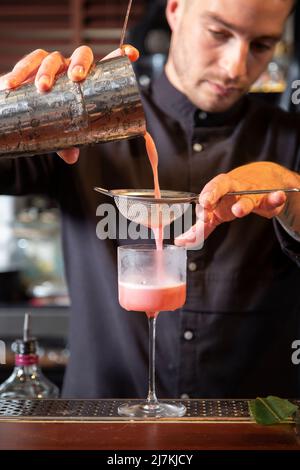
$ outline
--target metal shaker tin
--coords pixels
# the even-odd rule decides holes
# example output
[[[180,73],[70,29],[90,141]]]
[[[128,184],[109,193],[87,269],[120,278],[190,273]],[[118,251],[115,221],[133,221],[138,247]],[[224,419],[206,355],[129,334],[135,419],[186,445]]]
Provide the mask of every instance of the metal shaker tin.
[[[42,93],[38,91],[33,83],[23,85],[15,89],[0,91],[0,157],[9,157],[26,156],[45,153],[70,147],[129,138],[144,134],[146,130],[144,113],[134,71],[129,59],[125,55],[116,58],[100,61],[93,66],[87,78],[81,82],[73,82],[69,80],[66,73],[60,75],[51,91]]]

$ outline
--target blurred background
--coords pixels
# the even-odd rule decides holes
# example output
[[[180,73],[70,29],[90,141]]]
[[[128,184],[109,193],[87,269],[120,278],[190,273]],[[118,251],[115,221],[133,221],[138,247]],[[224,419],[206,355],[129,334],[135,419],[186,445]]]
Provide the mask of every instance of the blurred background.
[[[13,356],[9,348],[15,338],[21,337],[24,313],[30,311],[32,315],[32,333],[39,338],[41,363],[49,378],[61,386],[65,366],[69,355],[67,342],[68,320],[71,308],[65,282],[60,239],[60,220],[55,202],[41,197],[15,197],[0,196],[0,339],[6,342],[8,352],[6,365],[0,366],[0,383],[6,379],[13,366]],[[58,50],[68,57],[79,44],[91,45],[97,60],[118,46],[128,1],[124,0],[41,0],[0,0],[0,75],[9,71],[17,61],[29,52],[37,48],[43,48],[49,51]],[[170,34],[164,15],[166,0],[133,0],[126,41],[140,49],[141,57],[134,66],[141,86],[147,85],[152,77],[161,73],[167,56]],[[291,103],[292,82],[300,77],[300,10],[298,1],[298,8],[290,18],[284,35],[267,70],[254,86],[252,91],[260,97],[293,112],[300,112],[299,106]]]

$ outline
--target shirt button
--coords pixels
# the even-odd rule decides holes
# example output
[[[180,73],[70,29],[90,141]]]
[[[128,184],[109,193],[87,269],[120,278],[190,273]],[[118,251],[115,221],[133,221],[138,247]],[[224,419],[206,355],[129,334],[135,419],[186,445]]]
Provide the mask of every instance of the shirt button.
[[[195,262],[191,262],[188,264],[188,268],[190,272],[195,272],[197,269],[197,264]]]
[[[205,120],[207,117],[207,113],[202,111],[203,112],[199,112],[198,116],[200,120]]]
[[[194,336],[194,333],[192,331],[188,330],[187,329],[184,333],[184,339],[188,341],[192,340]]]
[[[196,152],[201,152],[203,149],[203,145],[199,143],[195,143],[193,146],[193,150]]]
[[[183,399],[189,399],[190,398],[188,394],[184,393],[182,394],[181,394],[180,398]]]

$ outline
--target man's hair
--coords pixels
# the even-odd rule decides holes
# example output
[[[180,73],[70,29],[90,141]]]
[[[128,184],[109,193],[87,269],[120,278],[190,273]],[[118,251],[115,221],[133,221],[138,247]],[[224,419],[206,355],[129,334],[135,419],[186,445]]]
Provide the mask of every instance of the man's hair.
[[[299,4],[299,0],[294,0],[293,3],[293,4],[290,14],[291,16],[292,12],[293,14],[296,8],[297,8]],[[192,0],[185,0],[184,5],[185,10],[187,8],[189,8],[187,7],[191,5],[187,5],[192,3]],[[165,3],[167,3],[167,0],[165,0]]]

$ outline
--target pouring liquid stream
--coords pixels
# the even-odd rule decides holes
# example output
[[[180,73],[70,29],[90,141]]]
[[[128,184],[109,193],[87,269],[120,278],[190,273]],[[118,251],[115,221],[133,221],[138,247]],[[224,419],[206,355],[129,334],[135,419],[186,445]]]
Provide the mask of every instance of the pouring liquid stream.
[[[156,226],[151,226],[154,234],[157,252],[157,278],[161,284],[157,288],[153,288],[148,291],[146,297],[144,297],[147,301],[146,315],[149,317],[157,316],[160,310],[175,310],[181,302],[176,302],[173,306],[172,298],[178,300],[177,297],[181,298],[185,293],[185,285],[169,286],[168,288],[164,287],[166,282],[165,277],[162,258],[161,254],[163,249],[163,232],[164,228],[162,222],[162,215],[160,212],[160,207],[158,204],[154,209],[159,212],[157,219],[161,222]],[[154,142],[150,134],[147,131],[144,136],[146,145],[146,149],[153,173],[154,187],[154,192],[155,198],[161,198],[161,194],[158,175],[158,153]],[[153,300],[152,304],[148,302],[151,296]]]
[[[158,175],[158,155],[156,147],[152,137],[147,131],[145,135],[144,135],[148,157],[152,168],[154,184],[154,194],[155,198],[161,198],[161,194]],[[163,227],[161,222],[158,227],[151,226],[154,234],[156,245],[157,250],[159,251],[163,249]],[[159,203],[155,208],[155,210],[160,211]],[[158,220],[162,221],[161,214],[158,214]]]

